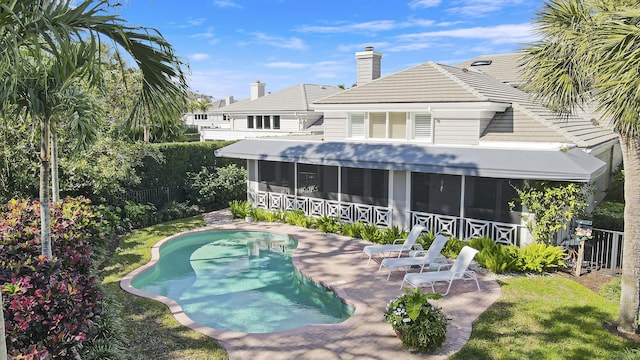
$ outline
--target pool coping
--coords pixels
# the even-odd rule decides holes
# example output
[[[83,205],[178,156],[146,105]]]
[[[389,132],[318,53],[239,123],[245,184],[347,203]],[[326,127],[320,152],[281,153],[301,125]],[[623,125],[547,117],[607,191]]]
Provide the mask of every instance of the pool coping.
[[[270,337],[276,335],[284,336],[314,331],[319,328],[332,328],[337,329],[345,327],[350,327],[358,323],[361,316],[368,306],[347,294],[345,290],[341,288],[339,283],[328,284],[318,279],[306,271],[300,259],[300,254],[307,243],[295,235],[269,230],[249,229],[239,223],[235,226],[214,226],[210,225],[181,232],[162,239],[151,247],[151,257],[148,262],[125,275],[120,282],[120,287],[125,291],[134,295],[157,301],[166,305],[174,318],[181,324],[210,337],[222,341],[249,335],[253,337]],[[193,320],[187,315],[179,304],[169,297],[146,292],[133,287],[131,283],[134,278],[153,268],[159,260],[161,247],[185,235],[206,232],[234,231],[267,232],[292,238],[297,241],[297,246],[292,255],[292,262],[297,271],[308,279],[333,291],[340,300],[354,309],[349,318],[339,323],[329,324],[313,324],[282,331],[263,333],[247,333],[216,329],[199,323]]]

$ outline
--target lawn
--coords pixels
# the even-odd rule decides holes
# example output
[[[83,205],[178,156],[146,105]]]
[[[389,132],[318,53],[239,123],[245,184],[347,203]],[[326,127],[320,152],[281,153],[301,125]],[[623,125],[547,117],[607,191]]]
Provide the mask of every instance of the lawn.
[[[474,323],[471,339],[451,360],[471,359],[640,359],[640,353],[632,354],[630,349],[640,349],[640,343],[627,341],[609,333],[602,325],[617,318],[619,309],[617,304],[599,295],[570,279],[554,276],[510,277],[500,281],[503,296]],[[150,248],[159,240],[173,234],[206,225],[200,216],[161,224],[136,231],[124,237],[102,274],[106,290],[122,307],[124,324],[129,341],[130,359],[228,359],[226,352],[216,341],[181,325],[172,317],[165,305],[129,294],[120,289],[119,282],[127,273],[144,264],[150,259]]]
[[[617,318],[619,309],[617,304],[599,295],[570,279],[554,276],[538,276],[534,277],[513,277],[501,281],[502,297],[482,315],[474,325],[470,341],[450,359],[588,359],[640,359],[640,353],[631,358],[631,349],[640,349],[640,343],[627,341],[610,333],[605,329],[604,324]]]
[[[206,225],[201,216],[164,223],[135,231],[122,238],[118,248],[101,274],[106,291],[121,307],[122,320],[129,340],[128,345],[129,359],[172,359],[207,360],[228,359],[226,351],[214,340],[202,334],[183,326],[174,319],[165,305],[158,302],[132,295],[120,289],[119,282],[129,272],[148,262],[151,256],[150,249],[156,242],[170,235]]]

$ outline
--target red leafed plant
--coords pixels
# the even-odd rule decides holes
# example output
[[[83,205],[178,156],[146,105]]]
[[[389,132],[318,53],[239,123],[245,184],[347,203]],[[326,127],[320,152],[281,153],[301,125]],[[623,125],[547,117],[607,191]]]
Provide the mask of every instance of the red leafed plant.
[[[102,295],[97,286],[97,280],[91,273],[91,250],[87,241],[97,238],[99,226],[87,199],[66,199],[62,203],[53,205],[51,214],[52,224],[51,228],[54,259],[48,260],[40,254],[39,204],[35,201],[12,200],[0,211],[0,282],[2,289],[6,336],[9,355],[27,359],[58,358],[78,358],[89,327],[99,319],[102,309],[100,302]]]

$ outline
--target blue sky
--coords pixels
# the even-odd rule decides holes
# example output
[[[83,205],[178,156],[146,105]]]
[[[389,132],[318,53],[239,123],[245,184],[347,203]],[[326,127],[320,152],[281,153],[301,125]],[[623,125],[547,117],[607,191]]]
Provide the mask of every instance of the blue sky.
[[[266,84],[266,92],[275,92],[300,83],[351,86],[356,81],[355,53],[370,45],[382,54],[382,77],[427,61],[433,61],[452,65],[475,56],[516,51],[534,40],[531,24],[536,12],[542,4],[542,0],[319,0],[128,0],[116,11],[130,24],[156,28],[174,46],[179,57],[190,65],[190,85],[193,90],[220,99],[232,94],[237,100],[250,96],[250,82],[258,80]]]

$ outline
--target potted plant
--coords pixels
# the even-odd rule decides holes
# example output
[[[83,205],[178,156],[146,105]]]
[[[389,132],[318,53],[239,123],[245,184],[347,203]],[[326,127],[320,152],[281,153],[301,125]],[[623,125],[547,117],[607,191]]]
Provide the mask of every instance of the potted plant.
[[[411,290],[407,289],[405,294],[395,298],[390,301],[387,306],[384,315],[385,321],[391,324],[396,333],[401,340],[405,348],[422,352],[428,352],[438,348],[442,345],[445,339],[447,327],[449,320],[445,315],[440,308],[433,306],[428,299],[437,299],[442,297],[440,294],[424,293],[418,289]]]

